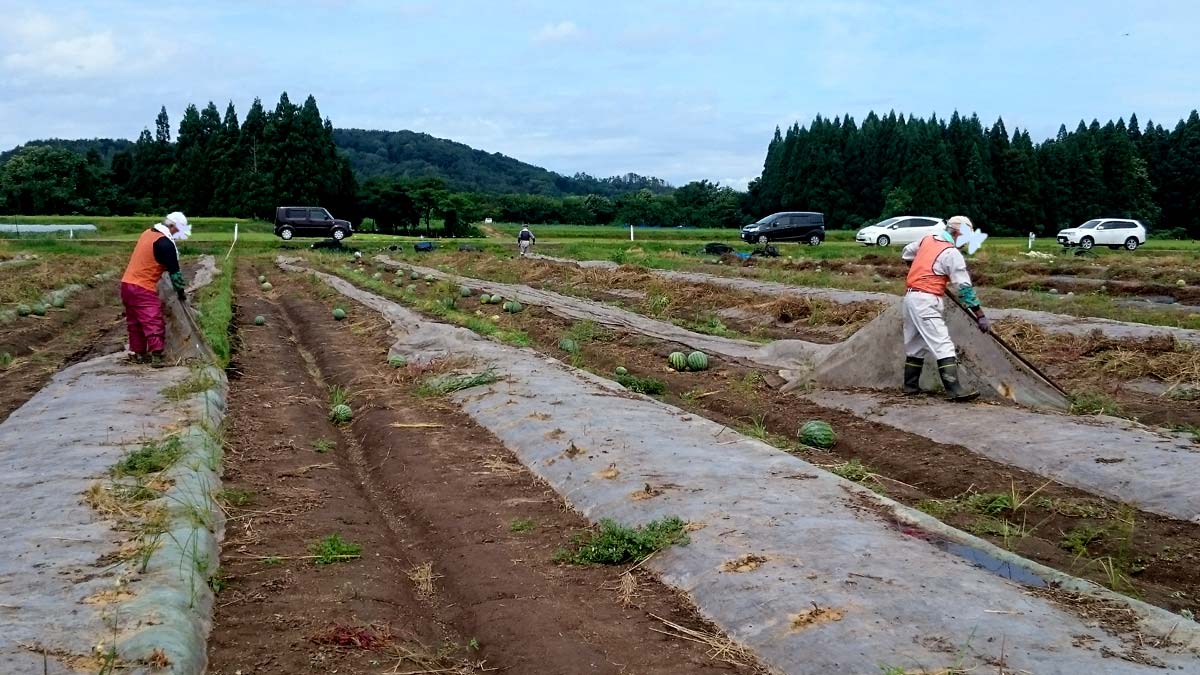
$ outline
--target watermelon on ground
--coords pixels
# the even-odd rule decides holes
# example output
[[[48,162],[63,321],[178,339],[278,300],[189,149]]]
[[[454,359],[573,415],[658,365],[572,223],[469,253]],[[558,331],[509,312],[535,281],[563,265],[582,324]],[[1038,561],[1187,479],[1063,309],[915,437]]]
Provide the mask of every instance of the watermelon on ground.
[[[257,315],[254,319],[254,324],[258,326],[263,326],[266,322],[265,317],[261,315]]]
[[[427,284],[429,284],[433,283],[436,279],[433,275],[425,275],[424,280]]]
[[[690,370],[697,371],[707,370],[708,366],[708,359],[706,354],[700,351],[694,351],[687,356],[687,366]]]
[[[21,304],[17,306],[16,311],[18,315],[23,317],[31,314],[32,310],[31,306],[27,304]]]
[[[266,291],[270,291],[274,288],[270,282],[265,282],[261,284],[261,290]]]
[[[684,371],[687,367],[687,357],[681,352],[676,351],[671,353],[668,358],[668,362],[671,368],[677,371]]]
[[[504,304],[504,308],[507,312],[512,313],[517,313],[523,310],[523,306],[519,302],[515,301],[511,301]]]
[[[407,361],[404,356],[397,355],[393,355],[388,358],[388,365],[394,368],[406,367]]]
[[[830,424],[821,420],[811,420],[804,423],[800,428],[798,432],[798,439],[804,444],[819,448],[831,448],[836,442],[836,436]]]
[[[338,404],[340,405],[333,406],[330,411],[330,420],[337,424],[344,424],[349,422],[352,418],[352,409],[347,404]]]
[[[490,301],[490,296],[487,294],[481,294],[479,297],[479,302],[482,304],[488,304]]]
[[[471,289],[465,286],[461,286],[459,290],[460,297],[471,297],[472,293]]]
[[[415,280],[420,279],[421,275],[415,270],[410,271],[410,279]]]
[[[47,310],[44,304],[39,303],[32,305],[32,313],[37,316],[44,316]]]
[[[333,309],[333,318],[340,321],[346,318],[346,313],[344,309],[340,308]]]
[[[614,370],[615,374],[619,376],[623,376],[628,374],[628,370],[623,366],[619,366]]]
[[[257,279],[260,284],[266,282],[267,278],[263,275],[259,275]]]

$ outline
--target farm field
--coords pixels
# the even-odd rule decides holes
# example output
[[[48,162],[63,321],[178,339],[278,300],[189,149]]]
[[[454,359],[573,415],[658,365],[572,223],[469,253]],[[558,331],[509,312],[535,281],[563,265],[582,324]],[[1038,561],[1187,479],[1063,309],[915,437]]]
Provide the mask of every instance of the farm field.
[[[307,241],[281,245],[264,223],[252,224],[226,260],[232,232],[214,218],[180,247],[189,279],[207,264],[217,276],[191,296],[197,329],[229,381],[222,405],[220,483],[208,489],[224,524],[219,556],[203,564],[214,624],[201,657],[211,673],[264,672],[763,672],[810,653],[815,630],[858,630],[893,592],[906,599],[900,623],[953,644],[899,636],[916,651],[906,656],[884,640],[856,658],[885,672],[987,667],[1005,648],[970,638],[945,612],[933,619],[911,579],[887,576],[903,560],[936,561],[973,586],[1036,600],[1022,612],[1033,623],[1058,611],[1106,646],[1074,646],[1073,659],[1111,659],[1131,672],[1188,658],[1200,596],[1200,524],[1106,491],[1093,490],[817,400],[810,389],[794,390],[770,367],[709,352],[702,367],[669,366],[668,355],[695,347],[542,306],[481,303],[479,292],[420,270],[555,293],[752,348],[794,339],[824,345],[842,343],[882,314],[903,281],[897,253],[835,240],[817,248],[783,245],[781,258],[744,260],[703,255],[704,242],[731,240],[732,231],[639,231],[631,244],[614,228],[539,228],[539,254],[621,263],[608,269],[513,255],[509,225],[494,225],[488,238],[442,241],[433,253],[413,253],[413,238],[355,235],[344,250],[311,250]],[[15,416],[65,369],[116,357],[125,339],[115,281],[142,222],[114,220],[93,237],[0,240],[0,379],[0,423]],[[1073,410],[1055,419],[1112,425],[1200,449],[1200,347],[1172,335],[1141,339],[1071,333],[1030,320],[1004,319],[996,331],[1069,393]],[[1157,241],[1133,254],[1103,251],[1084,258],[1039,245],[1040,257],[1022,256],[1024,241],[992,241],[971,263],[985,307],[1023,308],[1191,330],[1199,328],[1195,247]],[[740,478],[728,491],[751,490],[769,521],[790,513],[814,540],[765,540],[727,494],[703,492],[727,462]],[[848,518],[879,546],[874,562],[838,549],[820,525],[823,518]],[[655,439],[638,424],[669,424],[700,438],[704,460],[671,464],[674,438]],[[661,276],[657,269],[798,286],[791,297]],[[825,485],[851,496],[812,510],[775,501],[817,494]],[[583,391],[638,413],[608,419],[600,407],[572,413]],[[791,599],[768,586],[787,577],[802,600],[784,617],[766,598]],[[830,424],[829,442],[797,433],[808,419]],[[798,287],[875,292],[833,300]],[[1121,622],[1089,625],[1098,601]],[[863,572],[834,584],[824,567]],[[1025,667],[1048,655],[1031,641]],[[979,621],[1008,621],[1027,630],[1026,619],[992,615]],[[75,286],[58,308],[52,292]],[[790,631],[763,629],[782,616]],[[751,611],[753,628],[730,617]],[[157,490],[157,473],[136,485]],[[715,602],[736,587],[740,601]],[[42,314],[17,309],[46,301]],[[431,326],[442,338],[416,337]],[[716,511],[700,516],[697,499]]]

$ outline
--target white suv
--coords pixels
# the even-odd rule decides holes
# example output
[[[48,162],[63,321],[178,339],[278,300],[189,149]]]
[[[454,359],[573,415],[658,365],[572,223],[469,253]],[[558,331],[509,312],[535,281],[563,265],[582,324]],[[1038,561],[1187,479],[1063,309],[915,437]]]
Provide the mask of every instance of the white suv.
[[[1092,219],[1077,227],[1061,230],[1057,235],[1057,242],[1065,247],[1077,246],[1087,251],[1097,245],[1105,245],[1112,249],[1126,248],[1131,251],[1135,250],[1146,241],[1146,227],[1137,220],[1125,219]]]
[[[856,242],[869,246],[874,245],[884,247],[893,244],[905,244],[920,240],[927,235],[936,233],[946,228],[943,222],[940,218],[913,216],[901,216],[888,219],[862,229],[856,235]]]

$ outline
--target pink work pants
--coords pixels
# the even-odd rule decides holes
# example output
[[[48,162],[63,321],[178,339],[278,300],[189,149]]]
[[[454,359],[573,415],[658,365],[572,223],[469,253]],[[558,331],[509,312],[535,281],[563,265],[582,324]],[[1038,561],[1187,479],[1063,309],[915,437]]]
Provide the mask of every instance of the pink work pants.
[[[128,331],[130,351],[139,354],[150,352],[161,352],[164,348],[165,326],[162,307],[158,295],[154,292],[133,284],[122,282],[120,288],[120,297],[124,306]]]

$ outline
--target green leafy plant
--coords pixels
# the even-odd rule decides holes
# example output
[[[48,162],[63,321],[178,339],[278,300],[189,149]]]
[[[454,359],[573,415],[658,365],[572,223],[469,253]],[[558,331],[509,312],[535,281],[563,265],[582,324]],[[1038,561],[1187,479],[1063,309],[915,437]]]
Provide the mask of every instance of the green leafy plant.
[[[862,482],[870,477],[873,473],[867,466],[863,464],[857,459],[852,459],[844,463],[829,468],[831,472],[845,479],[855,482]]]
[[[312,444],[315,452],[322,454],[326,453],[335,448],[336,446],[334,442],[328,439],[321,438],[316,440]]]
[[[632,391],[646,395],[655,396],[664,394],[666,390],[666,385],[662,381],[652,378],[644,378],[629,374],[616,376],[619,384]]]
[[[318,565],[327,565],[361,557],[362,546],[344,541],[339,534],[335,533],[327,536],[309,547],[314,556],[314,563]]]
[[[560,549],[554,557],[557,562],[581,565],[600,564],[614,565],[643,560],[659,550],[676,544],[685,545],[688,541],[684,521],[675,516],[652,521],[639,527],[628,527],[609,519],[601,520],[598,528],[576,536],[571,549]]]
[[[205,368],[194,368],[188,378],[176,384],[163,389],[161,393],[170,401],[181,401],[194,395],[208,390],[215,386],[216,382]]]
[[[532,530],[536,528],[536,522],[528,518],[514,518],[509,524],[509,529],[513,532],[524,532]]]

